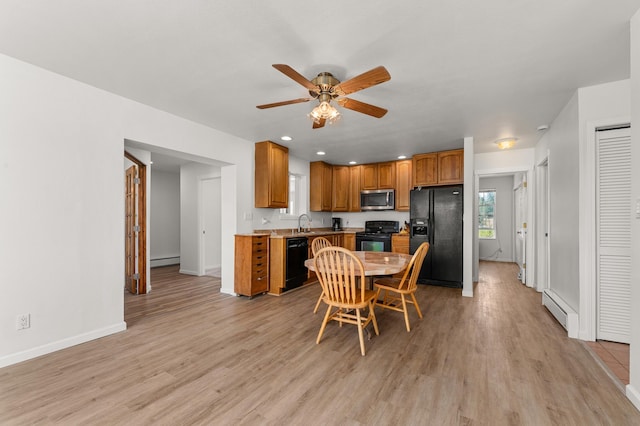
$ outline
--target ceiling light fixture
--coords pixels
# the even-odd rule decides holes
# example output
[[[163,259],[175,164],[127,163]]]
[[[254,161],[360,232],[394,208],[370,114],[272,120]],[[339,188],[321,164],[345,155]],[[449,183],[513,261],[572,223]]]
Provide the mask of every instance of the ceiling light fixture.
[[[283,136],[280,139],[284,141],[290,141],[293,139],[289,136],[285,136],[287,135]]]
[[[324,151],[323,151],[318,151],[316,154],[321,156],[326,154],[325,153]]]
[[[315,123],[319,125],[324,121],[329,122],[327,123],[332,124],[340,118],[341,114],[330,103],[331,96],[325,93],[321,93],[319,97],[321,103],[313,109],[307,116]]]
[[[494,141],[494,142],[498,147],[500,150],[508,149],[512,148],[515,144],[515,142],[519,139],[511,137],[509,138],[504,138]]]
[[[549,126],[547,125],[541,125],[537,127],[537,130],[540,131],[544,131],[548,130]]]

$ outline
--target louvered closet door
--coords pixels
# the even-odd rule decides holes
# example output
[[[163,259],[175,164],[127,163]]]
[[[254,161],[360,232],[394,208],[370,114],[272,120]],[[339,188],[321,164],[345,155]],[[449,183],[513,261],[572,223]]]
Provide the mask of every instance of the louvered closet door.
[[[597,241],[597,339],[626,343],[630,343],[631,251],[631,238],[630,233],[631,217],[631,149],[630,128],[597,131]]]

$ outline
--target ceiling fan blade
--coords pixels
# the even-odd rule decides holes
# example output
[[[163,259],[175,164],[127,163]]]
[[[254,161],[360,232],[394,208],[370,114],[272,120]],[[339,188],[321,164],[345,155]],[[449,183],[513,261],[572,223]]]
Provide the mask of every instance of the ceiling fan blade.
[[[339,96],[343,96],[387,81],[392,78],[384,66],[379,66],[375,68],[359,75],[351,79],[334,86],[334,90]]]
[[[300,84],[304,87],[308,89],[309,91],[317,93],[319,88],[299,73],[289,66],[285,64],[273,64],[272,66],[287,76]]]
[[[383,108],[352,99],[348,98],[341,98],[336,101],[343,107],[349,109],[372,116],[377,118],[381,118],[386,114],[388,110]]]
[[[314,98],[300,98],[292,100],[291,100],[273,103],[255,106],[259,109],[264,109],[281,106],[292,104],[307,102]]]
[[[313,127],[311,128],[315,129],[324,127],[325,123],[326,123],[326,119],[322,118],[321,118],[318,124],[315,120],[313,123]]]

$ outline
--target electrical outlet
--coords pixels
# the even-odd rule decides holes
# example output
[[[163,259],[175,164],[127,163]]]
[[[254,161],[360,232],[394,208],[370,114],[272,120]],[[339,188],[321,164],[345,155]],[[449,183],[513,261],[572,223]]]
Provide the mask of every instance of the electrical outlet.
[[[16,325],[17,330],[21,330],[30,328],[30,314],[22,314],[17,316]]]

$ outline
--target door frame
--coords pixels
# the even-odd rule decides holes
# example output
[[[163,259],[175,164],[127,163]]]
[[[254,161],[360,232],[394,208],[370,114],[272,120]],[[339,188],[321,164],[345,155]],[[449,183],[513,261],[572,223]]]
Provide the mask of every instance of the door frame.
[[[138,218],[138,225],[140,229],[138,237],[138,248],[137,267],[139,275],[138,286],[138,290],[137,294],[147,294],[147,243],[146,245],[147,237],[147,190],[147,169],[144,163],[128,152],[124,149],[124,157],[131,161],[138,166],[138,173],[139,183],[137,204]]]
[[[626,116],[585,122],[585,135],[586,143],[579,146],[579,158],[580,162],[579,173],[579,207],[581,214],[578,221],[580,238],[579,251],[579,324],[578,339],[595,342],[597,325],[596,308],[596,293],[597,289],[596,282],[596,264],[597,260],[596,245],[597,241],[596,233],[596,133],[598,129],[608,127],[630,125],[631,121],[630,117]]]
[[[517,173],[523,173],[527,184],[527,232],[533,235],[536,231],[535,220],[535,216],[530,212],[534,211],[536,205],[533,196],[536,189],[534,179],[534,169],[523,166],[508,167],[493,169],[477,170],[474,172],[475,200],[474,202],[476,207],[474,212],[475,220],[473,240],[476,253],[478,253],[479,242],[477,224],[477,204],[479,189],[479,177],[485,177],[507,175],[513,175]],[[525,284],[529,287],[533,287],[536,275],[535,242],[533,238],[528,238],[526,242],[526,249],[527,257],[525,261],[527,265],[527,271],[525,275]],[[479,259],[476,254],[473,259],[474,263],[473,267],[474,271],[478,271],[479,265]]]
[[[537,229],[535,236],[537,250],[536,253],[536,291],[541,292],[549,288],[550,274],[549,266],[550,264],[550,252],[549,243],[550,239],[548,234],[550,227],[550,201],[549,178],[549,154],[536,166],[536,205],[535,214]]]

